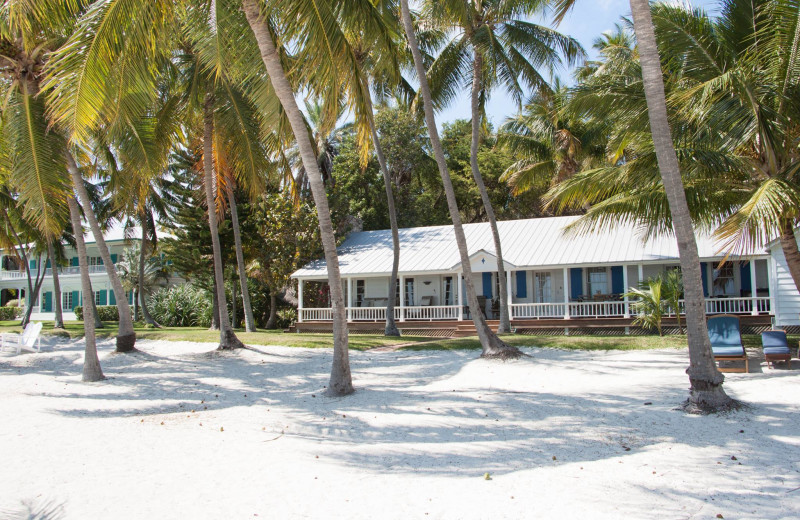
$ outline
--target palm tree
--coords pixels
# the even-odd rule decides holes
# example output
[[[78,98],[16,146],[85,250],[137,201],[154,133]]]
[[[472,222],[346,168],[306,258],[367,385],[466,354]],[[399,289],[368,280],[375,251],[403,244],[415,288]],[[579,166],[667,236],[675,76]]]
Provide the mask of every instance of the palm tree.
[[[637,315],[633,322],[647,329],[656,329],[659,336],[663,336],[662,325],[663,318],[667,313],[667,306],[664,300],[664,280],[660,277],[656,277],[647,280],[642,283],[640,288],[632,288],[624,295],[634,301],[631,306],[632,311]]]
[[[149,248],[145,245],[147,236],[144,232],[142,242],[125,249],[122,254],[121,260],[116,264],[125,290],[133,293],[134,309],[134,319],[138,321],[138,314],[139,304],[141,304],[143,316],[147,307],[147,297],[155,286],[163,286],[169,276],[159,257],[146,256],[146,261],[142,262],[143,255],[142,250],[149,251]]]
[[[345,395],[353,392],[347,347],[348,335],[342,286],[335,240],[328,203],[314,147],[307,133],[305,121],[296,101],[294,90],[287,77],[281,57],[276,46],[273,27],[259,0],[242,0],[242,7],[255,38],[270,81],[289,122],[297,143],[303,166],[307,173],[312,194],[317,210],[322,242],[327,265],[333,316],[334,353],[329,392],[335,395]],[[312,13],[303,10],[306,5],[288,4],[282,15],[303,31],[304,41],[323,42],[328,51],[334,50],[333,56],[327,53],[315,54],[315,49],[303,48],[305,65],[321,76],[330,78],[323,86],[331,85],[334,90],[331,98],[336,99],[335,90],[338,86],[338,73],[335,67],[339,65],[338,53],[347,52],[347,41],[337,30],[336,16],[326,5]],[[317,24],[320,16],[323,22]]]
[[[472,133],[470,156],[470,167],[481,197],[492,233],[497,257],[500,304],[500,318],[499,333],[510,333],[510,323],[506,277],[501,244],[494,211],[478,165],[478,154],[482,125],[485,115],[485,103],[494,88],[502,84],[520,103],[522,94],[520,81],[530,88],[545,89],[549,87],[536,68],[543,66],[553,68],[561,63],[561,54],[569,64],[584,54],[580,44],[574,39],[564,36],[549,28],[532,23],[522,19],[541,13],[547,4],[539,0],[512,2],[497,0],[434,0],[426,2],[427,18],[455,31],[451,41],[446,45],[430,68],[433,99],[440,103],[456,95],[458,88],[471,73],[471,99]]]
[[[52,240],[47,243],[48,257],[50,262],[53,281],[54,293],[54,309],[55,313],[54,322],[54,329],[64,329],[63,315],[62,308],[60,283],[58,271],[59,269],[59,264],[55,252]]]
[[[449,210],[460,255],[470,309],[483,350],[482,357],[486,357],[506,359],[520,357],[523,353],[514,347],[508,346],[490,329],[480,308],[472,279],[472,273],[466,241],[453,188],[436,125],[433,110],[433,102],[416,36],[408,5],[408,0],[401,0],[401,14],[404,30],[413,55],[415,67],[420,83],[420,90],[423,100],[426,122],[431,140],[431,144],[443,183]]]
[[[532,94],[520,113],[507,119],[498,131],[497,145],[519,159],[506,169],[501,179],[507,182],[512,189],[512,194],[518,195],[532,189],[562,182],[583,169],[603,161],[602,153],[598,154],[599,135],[584,118],[568,111],[570,99],[568,88],[556,79],[552,88],[538,90]]]
[[[687,337],[689,346],[690,364],[687,373],[691,384],[689,405],[703,410],[718,410],[730,407],[733,403],[721,387],[725,377],[717,370],[711,349],[705,318],[705,306],[697,245],[668,119],[661,64],[655,37],[649,4],[648,0],[630,0],[637,40],[648,116],[657,161],[672,218],[672,225],[678,244],[681,269],[684,277],[687,324]],[[558,0],[558,20],[562,18],[576,0]]]

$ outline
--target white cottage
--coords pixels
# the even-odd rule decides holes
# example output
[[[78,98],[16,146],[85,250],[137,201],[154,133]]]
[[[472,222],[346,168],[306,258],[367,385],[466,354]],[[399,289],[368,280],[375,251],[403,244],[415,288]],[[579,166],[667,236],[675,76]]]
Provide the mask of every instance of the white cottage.
[[[631,320],[630,303],[624,295],[629,288],[661,272],[678,266],[677,242],[671,237],[642,237],[641,231],[631,225],[581,236],[568,235],[563,230],[579,217],[555,217],[498,222],[503,249],[512,322],[533,328],[538,323],[551,326],[558,320],[614,320],[623,326]],[[740,257],[725,259],[714,240],[707,236],[697,236],[707,313],[730,313],[759,317],[758,323],[769,325],[774,316],[777,325],[799,325],[800,297],[788,272],[778,243]],[[396,319],[401,322],[462,321],[468,319],[462,268],[452,225],[400,229],[401,252],[399,272],[400,282],[396,296]],[[349,322],[383,322],[392,261],[391,231],[382,230],[352,233],[338,249]],[[489,319],[496,318],[498,305],[497,262],[488,223],[464,224],[475,287]],[[332,316],[329,302],[325,298],[327,272],[324,259],[307,265],[293,274],[299,285],[298,330],[302,324],[330,322]]]

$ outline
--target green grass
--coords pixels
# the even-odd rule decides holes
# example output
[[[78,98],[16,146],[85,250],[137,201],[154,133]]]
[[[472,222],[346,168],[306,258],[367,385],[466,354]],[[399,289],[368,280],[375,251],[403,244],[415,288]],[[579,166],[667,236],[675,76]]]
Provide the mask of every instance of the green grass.
[[[505,335],[502,339],[511,345],[521,347],[544,347],[574,350],[642,350],[686,347],[686,336],[539,336]],[[477,337],[454,339],[433,339],[429,337],[405,336],[398,338],[388,338],[381,335],[350,335],[350,348],[354,350],[365,350],[376,347],[418,343],[400,348],[404,350],[449,350],[480,349],[480,344]],[[332,334],[301,334],[262,330],[254,333],[248,333],[238,329],[236,334],[244,343],[256,345],[279,345],[293,347],[320,348],[333,348]],[[167,327],[156,329],[137,324],[134,328],[139,339],[218,343],[220,333],[199,327]],[[53,322],[44,322],[43,334],[60,334],[74,338],[83,336],[83,322],[73,321],[65,323],[66,330],[53,331]],[[117,335],[117,322],[108,322],[104,328],[96,330],[98,337],[107,338]],[[20,332],[19,321],[0,321],[0,332]],[[743,335],[744,346],[748,348],[759,348],[761,343],[760,335]],[[794,349],[800,336],[791,335],[788,340]]]

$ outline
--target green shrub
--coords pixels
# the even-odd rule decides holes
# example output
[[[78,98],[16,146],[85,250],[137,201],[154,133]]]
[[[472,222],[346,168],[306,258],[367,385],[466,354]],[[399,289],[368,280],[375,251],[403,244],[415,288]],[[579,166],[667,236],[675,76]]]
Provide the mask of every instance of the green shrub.
[[[14,320],[20,317],[22,313],[22,309],[18,307],[12,306],[6,306],[4,307],[0,307],[0,320],[5,321],[9,321]]]
[[[100,321],[119,321],[118,307],[114,306],[96,306]],[[83,311],[82,306],[77,306],[74,308],[74,312],[78,320],[83,320]]]
[[[14,300],[10,300],[6,303],[6,307],[21,307],[19,299],[12,299]]]
[[[276,325],[278,329],[286,329],[292,325],[297,319],[297,310],[291,306],[287,308],[282,308],[278,309],[277,314],[277,321]]]
[[[162,325],[171,327],[188,326],[195,326],[208,327],[211,323],[212,307],[211,298],[206,291],[188,284],[182,284],[159,290],[152,294],[148,300],[149,310],[154,319]]]

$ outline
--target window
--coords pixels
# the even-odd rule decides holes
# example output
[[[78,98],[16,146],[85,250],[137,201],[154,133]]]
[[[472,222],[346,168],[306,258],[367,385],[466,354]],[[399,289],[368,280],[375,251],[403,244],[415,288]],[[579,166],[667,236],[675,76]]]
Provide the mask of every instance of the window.
[[[448,276],[444,278],[444,287],[443,291],[444,297],[444,305],[453,305],[453,293],[452,289],[453,283],[453,277]]]
[[[405,278],[405,306],[414,306],[414,278]]]
[[[552,302],[552,280],[551,273],[547,272],[537,272],[535,275],[535,291],[536,289],[535,300],[538,303],[548,303]]]
[[[66,310],[73,310],[73,292],[62,292],[62,308]]]
[[[94,293],[93,291],[95,305],[101,305],[101,292],[99,291],[95,291]]]
[[[713,270],[713,296],[726,296],[734,294],[734,267],[732,262],[727,262],[718,268]]]
[[[356,294],[355,292],[356,300],[356,307],[362,307],[364,303],[365,291],[365,280],[356,280]]]
[[[602,267],[597,267],[593,268],[589,268],[588,273],[589,291],[590,295],[603,294],[608,294],[608,277],[606,268]]]

